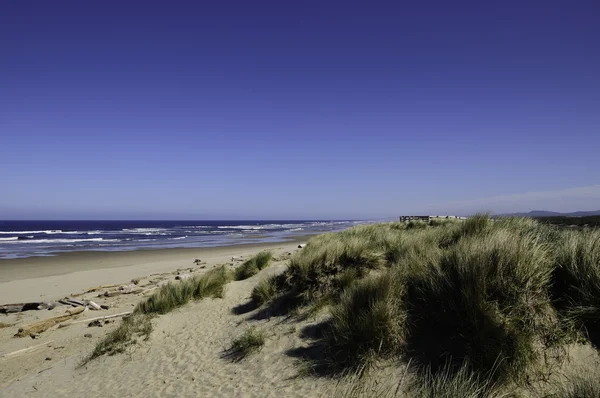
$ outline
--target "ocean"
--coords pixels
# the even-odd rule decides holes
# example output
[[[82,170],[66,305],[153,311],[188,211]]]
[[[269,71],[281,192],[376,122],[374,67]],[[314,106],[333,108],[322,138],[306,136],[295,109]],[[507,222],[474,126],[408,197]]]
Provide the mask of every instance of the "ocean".
[[[0,259],[25,258],[35,256],[50,256],[59,253],[77,251],[124,251],[144,249],[210,247],[252,243],[275,242],[282,242],[296,236],[343,230],[362,222],[360,221],[322,221],[317,220],[295,221],[282,221],[0,221]]]

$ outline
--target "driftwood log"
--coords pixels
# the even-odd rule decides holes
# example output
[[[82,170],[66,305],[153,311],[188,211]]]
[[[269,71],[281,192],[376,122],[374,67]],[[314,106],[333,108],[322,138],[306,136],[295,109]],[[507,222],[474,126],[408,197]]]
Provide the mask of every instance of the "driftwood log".
[[[75,308],[68,309],[66,314],[60,316],[54,317],[31,324],[21,327],[15,335],[17,337],[24,337],[28,336],[33,333],[41,333],[58,324],[66,321],[80,314],[86,310],[86,307],[79,307]]]
[[[82,323],[87,322],[92,322],[98,320],[102,320],[114,318],[119,317],[125,317],[130,315],[134,312],[130,311],[126,311],[128,312],[125,312],[109,315],[97,317],[86,319],[79,320],[71,322],[64,325],[66,326],[74,324]]]
[[[26,353],[35,351],[50,344],[54,342],[54,340],[50,340],[42,344],[22,349],[12,352],[0,355],[0,358],[8,358],[18,356]]]
[[[29,303],[25,303],[7,304],[0,306],[0,313],[15,313],[32,310],[36,310],[51,309],[55,307],[57,303],[47,302],[49,303],[43,302],[33,302]]]
[[[83,295],[89,293],[96,292],[96,291],[105,289],[114,288],[119,286],[121,285],[116,284],[112,284],[110,285],[103,285],[86,289],[84,292],[73,294],[70,295],[74,297],[75,297]]]

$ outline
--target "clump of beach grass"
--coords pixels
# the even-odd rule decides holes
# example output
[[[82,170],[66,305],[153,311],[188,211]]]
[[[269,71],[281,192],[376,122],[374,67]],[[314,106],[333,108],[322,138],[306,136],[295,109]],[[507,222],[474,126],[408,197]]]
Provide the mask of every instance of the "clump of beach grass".
[[[568,323],[584,333],[596,347],[600,347],[600,230],[580,230],[562,231],[561,239],[555,244],[556,248],[555,266],[553,277],[553,298],[557,307]]]
[[[146,314],[164,314],[184,305],[188,303],[191,299],[198,300],[207,297],[212,297],[219,298],[223,297],[225,286],[231,279],[230,272],[223,265],[221,267],[211,270],[203,275],[190,278],[177,282],[171,282],[159,288],[157,292],[137,305],[135,312]]]
[[[278,279],[281,277],[277,275],[273,275],[259,282],[253,289],[251,293],[251,298],[257,306],[261,306],[269,302],[277,295],[278,285]]]
[[[400,301],[404,287],[394,277],[390,271],[380,276],[367,278],[354,284],[342,294],[339,304],[332,307],[327,336],[329,350],[332,356],[331,361],[337,367],[359,366],[370,362],[370,357],[376,356],[386,356],[394,353],[398,354],[404,340],[405,318]]]
[[[552,398],[595,398],[600,397],[600,374],[596,369],[591,371],[583,371],[576,374],[567,376],[566,378],[559,383],[554,385],[554,393],[548,396]]]
[[[147,341],[152,331],[151,315],[137,313],[123,319],[121,325],[107,335],[95,348],[88,358],[84,359],[84,363],[103,355],[113,355],[125,352],[127,348],[136,343],[136,338],[140,338]]]
[[[341,379],[333,395],[336,398],[365,398],[369,397],[388,398],[505,398],[511,396],[489,378],[480,378],[470,372],[468,366],[463,366],[457,371],[446,368],[436,373],[426,370],[420,373],[422,377],[416,377],[406,372],[402,375],[396,376],[357,372],[346,376]]]
[[[407,333],[406,350],[420,365],[430,366],[433,372],[448,364],[460,367],[468,359],[474,371],[486,374],[494,370],[494,377],[500,381],[520,379],[538,358],[537,345],[545,332],[555,326],[555,317],[548,293],[552,269],[550,251],[544,241],[534,234],[518,234],[499,227],[482,234],[485,223],[480,220],[476,223],[478,234],[472,230],[453,247],[447,250],[438,264],[434,264],[425,272],[411,274],[407,279],[405,300],[408,329]]]
[[[264,251],[257,254],[251,258],[247,260],[240,266],[235,270],[235,280],[244,280],[249,278],[255,275],[263,269],[269,266],[269,264],[272,258],[272,253],[268,251]]]
[[[247,328],[242,335],[233,341],[231,347],[227,350],[226,355],[236,361],[242,360],[252,353],[260,350],[265,343],[266,340],[264,331],[255,327]]]
[[[223,266],[207,272],[203,275],[186,279],[179,282],[169,283],[161,287],[151,296],[137,305],[131,315],[123,320],[119,327],[107,335],[95,348],[91,355],[85,359],[83,363],[103,355],[112,355],[123,352],[134,343],[137,336],[147,340],[152,330],[151,320],[154,316],[167,313],[186,304],[192,300],[198,300],[208,297],[218,298],[223,297],[225,286],[231,279],[230,272]]]
[[[360,226],[337,233],[324,234],[310,239],[304,249],[294,255],[281,278],[272,280],[256,290],[256,303],[275,302],[274,298],[285,298],[296,303],[289,307],[297,313],[324,304],[330,308],[330,316],[325,323],[323,358],[317,361],[343,368],[364,367],[378,358],[406,359],[433,375],[467,371],[478,380],[488,380],[495,385],[526,382],[530,375],[542,375],[549,361],[560,358],[568,338],[550,295],[560,233],[531,219],[511,218],[493,220],[486,214],[478,214],[464,221],[444,222],[427,225],[404,223],[386,223]],[[580,301],[594,307],[595,283],[590,283],[584,288],[590,292],[589,297]],[[597,260],[590,245],[584,256],[590,264]]]

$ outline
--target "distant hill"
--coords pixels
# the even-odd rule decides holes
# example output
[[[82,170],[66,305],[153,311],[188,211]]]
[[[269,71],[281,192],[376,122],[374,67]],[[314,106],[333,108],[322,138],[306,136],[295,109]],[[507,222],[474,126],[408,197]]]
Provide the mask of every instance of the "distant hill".
[[[592,211],[580,211],[568,213],[564,213],[548,211],[540,210],[534,210],[527,213],[520,213],[502,214],[499,216],[532,217],[536,218],[543,217],[581,217],[596,216],[600,216],[600,210]]]

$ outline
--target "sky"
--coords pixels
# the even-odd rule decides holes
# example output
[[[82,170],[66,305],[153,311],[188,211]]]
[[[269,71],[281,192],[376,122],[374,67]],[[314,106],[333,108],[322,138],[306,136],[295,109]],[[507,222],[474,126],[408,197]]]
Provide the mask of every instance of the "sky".
[[[600,1],[382,1],[378,2],[352,1],[22,1],[5,1],[0,8],[0,219],[290,219],[383,218],[406,214],[468,214],[478,211],[519,212],[537,209],[563,211],[600,210]]]

